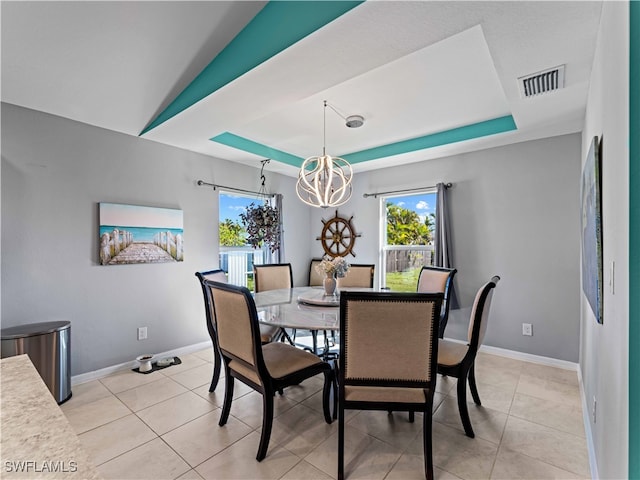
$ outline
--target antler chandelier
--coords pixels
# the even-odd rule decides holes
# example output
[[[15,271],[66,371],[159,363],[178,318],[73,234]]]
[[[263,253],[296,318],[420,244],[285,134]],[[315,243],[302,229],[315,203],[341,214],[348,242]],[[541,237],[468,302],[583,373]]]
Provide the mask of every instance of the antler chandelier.
[[[324,105],[323,156],[313,156],[306,159],[301,166],[296,186],[296,193],[303,202],[311,206],[320,208],[335,207],[342,205],[350,199],[352,192],[351,182],[353,173],[350,164],[342,158],[326,155],[326,112],[327,102],[325,99]]]

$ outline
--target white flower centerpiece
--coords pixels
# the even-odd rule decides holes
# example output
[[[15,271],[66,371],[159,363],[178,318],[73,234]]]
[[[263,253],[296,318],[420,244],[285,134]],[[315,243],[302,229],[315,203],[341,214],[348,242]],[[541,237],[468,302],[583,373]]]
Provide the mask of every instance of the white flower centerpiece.
[[[326,295],[335,295],[335,292],[337,284],[336,277],[343,278],[347,273],[350,267],[350,265],[344,257],[337,257],[333,258],[327,255],[326,254],[315,268],[318,273],[324,273],[325,277],[323,283]]]

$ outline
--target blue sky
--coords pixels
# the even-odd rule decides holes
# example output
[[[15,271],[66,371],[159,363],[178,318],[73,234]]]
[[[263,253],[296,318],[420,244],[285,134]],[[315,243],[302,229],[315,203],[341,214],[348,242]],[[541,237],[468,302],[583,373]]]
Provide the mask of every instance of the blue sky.
[[[254,197],[245,196],[228,193],[220,193],[219,198],[219,208],[220,222],[230,219],[240,223],[239,214],[245,210],[247,206],[253,203],[260,205],[263,203],[263,199],[258,199]]]
[[[261,204],[262,201],[255,198],[227,193],[220,193],[219,198],[219,205],[220,221],[231,219],[240,223],[239,214],[245,210],[248,205],[252,203]],[[414,211],[423,219],[429,214],[435,212],[436,193],[429,193],[425,194],[419,194],[386,198],[388,201],[394,204]]]
[[[399,206],[403,208],[415,211],[419,215],[422,221],[428,215],[435,212],[436,200],[436,192],[432,193],[425,193],[405,196],[389,197],[386,200],[391,203]]]

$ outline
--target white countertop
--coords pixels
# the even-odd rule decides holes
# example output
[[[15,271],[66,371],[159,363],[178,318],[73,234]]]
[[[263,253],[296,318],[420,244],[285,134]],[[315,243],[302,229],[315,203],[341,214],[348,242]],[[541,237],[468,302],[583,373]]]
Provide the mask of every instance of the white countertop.
[[[2,456],[0,470],[0,478],[24,478],[97,479],[101,478],[82,447],[76,434],[27,355],[20,355],[0,360],[0,449]]]

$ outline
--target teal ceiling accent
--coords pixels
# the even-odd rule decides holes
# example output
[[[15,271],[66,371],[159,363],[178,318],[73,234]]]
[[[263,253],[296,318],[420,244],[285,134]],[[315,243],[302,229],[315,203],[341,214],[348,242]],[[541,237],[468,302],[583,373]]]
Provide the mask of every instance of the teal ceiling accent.
[[[225,132],[209,140],[241,150],[294,166],[300,167],[304,159],[300,157],[275,149],[253,141],[228,132]]]
[[[514,130],[518,129],[512,116],[506,116],[444,131],[380,146],[340,156],[352,164],[372,160],[410,152],[473,139]]]
[[[320,0],[292,1],[282,1],[278,0],[269,2],[247,25],[159,115],[142,131],[141,136],[262,63],[362,3],[364,1],[324,1]]]
[[[463,141],[505,132],[517,129],[513,116],[509,115],[477,123],[415,138],[376,147],[340,156],[342,158],[353,164],[376,159]],[[293,166],[300,167],[305,159],[264,145],[229,132],[225,132],[209,140],[241,150],[285,163]]]

